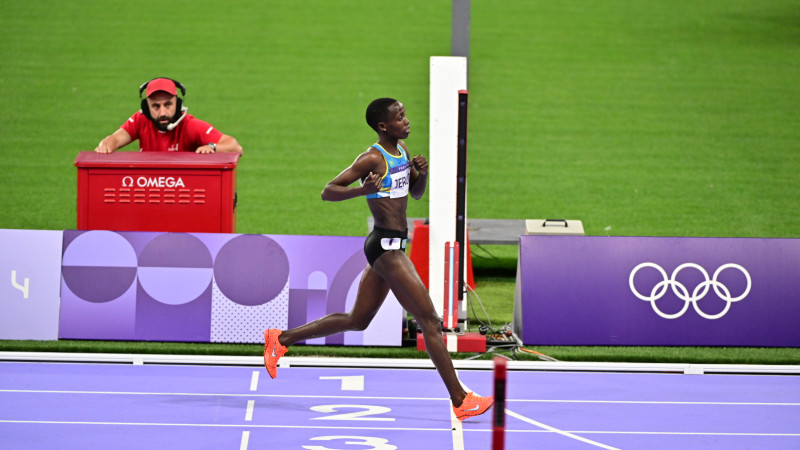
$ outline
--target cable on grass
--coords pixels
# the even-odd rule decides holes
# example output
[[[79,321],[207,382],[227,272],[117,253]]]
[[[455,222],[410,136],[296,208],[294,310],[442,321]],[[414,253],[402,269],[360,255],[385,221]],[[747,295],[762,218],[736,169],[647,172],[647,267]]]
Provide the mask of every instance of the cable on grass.
[[[522,352],[536,355],[540,360],[556,362],[558,361],[557,359],[553,358],[542,353],[519,346],[517,350]]]
[[[479,244],[470,243],[470,247],[472,248],[471,255],[477,258],[485,259],[490,260],[498,260],[499,258],[483,247]],[[473,250],[477,248],[480,250],[488,256],[480,255]]]
[[[537,351],[524,348],[520,340],[513,335],[510,324],[506,324],[499,328],[494,328],[491,322],[489,315],[476,292],[466,283],[468,306],[474,319],[479,323],[481,332],[486,336],[488,342],[502,342],[488,345],[486,352],[477,354],[465,359],[476,359],[488,354],[494,354],[511,360],[516,359],[514,355],[519,352],[535,355],[541,360],[546,361],[557,362],[558,360],[554,358]],[[477,301],[486,319],[485,323],[476,313],[474,303]],[[510,352],[511,356],[503,355],[495,352],[506,350]]]
[[[487,332],[492,330],[491,320],[479,297],[475,291],[468,285],[470,284],[465,283],[467,290],[467,304],[470,309],[475,320],[478,321],[481,326],[485,328]],[[472,300],[472,296],[474,296],[481,308],[488,324],[488,325],[481,320],[475,312],[474,302]]]

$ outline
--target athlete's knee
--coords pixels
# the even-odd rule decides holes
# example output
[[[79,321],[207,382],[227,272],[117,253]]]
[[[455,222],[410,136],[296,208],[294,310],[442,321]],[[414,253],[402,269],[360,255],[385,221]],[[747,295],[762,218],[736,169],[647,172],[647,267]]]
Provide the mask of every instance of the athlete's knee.
[[[348,322],[349,326],[348,327],[350,331],[364,331],[368,327],[371,322],[372,317],[356,316],[349,314],[348,317]]]
[[[440,333],[443,331],[442,327],[442,323],[436,315],[428,317],[423,318],[417,317],[417,322],[423,332],[436,332]]]

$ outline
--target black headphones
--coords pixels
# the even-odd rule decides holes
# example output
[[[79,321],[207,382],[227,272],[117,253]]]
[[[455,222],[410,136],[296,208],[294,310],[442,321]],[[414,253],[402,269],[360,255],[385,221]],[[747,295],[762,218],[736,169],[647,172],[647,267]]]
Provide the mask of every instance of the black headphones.
[[[177,96],[176,114],[180,114],[182,109],[183,99],[186,94],[186,87],[180,82],[171,78],[163,77],[157,77],[142,84],[139,89],[139,93],[141,101],[141,110],[145,117],[151,120],[152,119],[146,97],[142,97],[142,96],[150,82],[160,78],[164,78],[172,81],[181,94]]]

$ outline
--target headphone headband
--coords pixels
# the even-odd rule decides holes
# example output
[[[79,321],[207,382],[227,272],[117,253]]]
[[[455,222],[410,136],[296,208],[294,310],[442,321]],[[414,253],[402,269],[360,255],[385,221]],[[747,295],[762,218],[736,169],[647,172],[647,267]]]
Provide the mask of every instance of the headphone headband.
[[[174,79],[166,77],[156,77],[142,84],[139,88],[140,99],[150,82],[160,78],[168,79],[174,83],[176,88],[180,90],[182,96],[186,96],[186,89],[184,85],[180,82]]]
[[[139,93],[141,101],[140,105],[142,114],[148,119],[153,120],[149,110],[147,98],[142,96],[150,82],[160,78],[168,79],[174,83],[176,88],[180,90],[181,95],[177,96],[176,109],[176,117],[181,114],[180,118],[172,122],[173,126],[180,122],[186,114],[181,115],[182,111],[186,112],[183,106],[183,98],[186,94],[186,89],[184,85],[178,81],[171,78],[163,77],[159,77],[150,80],[142,84],[139,88]]]

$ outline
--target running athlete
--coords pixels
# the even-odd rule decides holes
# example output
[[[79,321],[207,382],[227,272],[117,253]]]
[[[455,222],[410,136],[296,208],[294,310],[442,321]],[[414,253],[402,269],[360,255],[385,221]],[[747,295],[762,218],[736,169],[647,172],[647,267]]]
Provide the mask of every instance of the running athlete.
[[[410,130],[404,105],[395,99],[381,98],[370,103],[366,112],[367,123],[378,133],[378,141],[357,157],[352,164],[327,184],[321,194],[324,201],[339,201],[365,196],[374,220],[374,228],[366,238],[364,249],[368,263],[361,279],[355,303],[350,313],[334,313],[291,330],[269,329],[265,331],[265,365],[271,377],[275,379],[278,361],[287,351],[287,347],[299,341],[327,336],[345,331],[366,329],[391,289],[403,308],[413,315],[422,330],[426,348],[449,393],[454,413],[459,420],[485,413],[493,403],[493,397],[481,397],[471,392],[466,392],[459,381],[442,336],[441,324],[429,294],[405,251],[407,239],[407,222],[406,215],[408,195],[420,200],[426,188],[428,167],[427,159],[420,155],[409,158],[408,148],[402,140],[408,137]],[[359,181],[359,186],[350,186]]]

